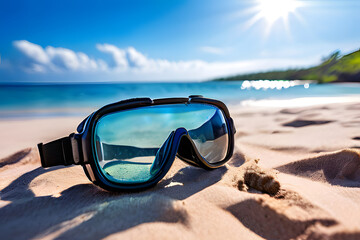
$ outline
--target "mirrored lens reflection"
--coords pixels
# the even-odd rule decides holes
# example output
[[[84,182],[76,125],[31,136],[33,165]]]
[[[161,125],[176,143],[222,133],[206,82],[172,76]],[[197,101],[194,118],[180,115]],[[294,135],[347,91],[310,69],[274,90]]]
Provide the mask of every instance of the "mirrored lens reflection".
[[[106,115],[99,119],[95,128],[96,155],[101,169],[108,179],[116,182],[125,183],[136,183],[148,181],[157,174],[164,162],[167,146],[172,142],[172,137],[171,133],[177,129],[182,127],[187,130],[197,149],[204,159],[210,163],[215,163],[221,161],[225,158],[227,151],[229,138],[225,119],[222,112],[217,108],[210,105],[195,103],[189,104],[178,104],[153,106],[138,108]]]

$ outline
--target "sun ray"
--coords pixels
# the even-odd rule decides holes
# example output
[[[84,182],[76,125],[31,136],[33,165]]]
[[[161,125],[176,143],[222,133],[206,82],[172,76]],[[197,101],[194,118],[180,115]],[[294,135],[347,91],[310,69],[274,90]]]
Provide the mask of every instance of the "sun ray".
[[[302,19],[300,15],[297,13],[297,9],[303,6],[303,2],[296,0],[256,0],[256,5],[249,10],[255,15],[249,19],[244,25],[245,29],[249,29],[257,23],[263,21],[266,23],[266,27],[264,33],[266,39],[271,32],[271,31],[275,23],[279,22],[283,22],[285,29],[286,33],[290,36],[289,15],[294,15],[298,19]]]

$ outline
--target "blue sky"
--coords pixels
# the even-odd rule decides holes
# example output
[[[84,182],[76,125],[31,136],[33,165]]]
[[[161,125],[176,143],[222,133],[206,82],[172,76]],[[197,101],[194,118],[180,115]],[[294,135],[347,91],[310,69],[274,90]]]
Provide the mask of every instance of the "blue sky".
[[[297,0],[241,0],[216,1],[210,0],[168,1],[66,1],[6,1],[0,0],[0,52],[1,56],[0,75],[0,82],[29,81],[63,82],[102,81],[196,81],[210,79],[216,77],[265,70],[307,66],[317,64],[321,58],[338,49],[345,53],[360,48],[360,1],[354,0],[319,0],[315,1]]]

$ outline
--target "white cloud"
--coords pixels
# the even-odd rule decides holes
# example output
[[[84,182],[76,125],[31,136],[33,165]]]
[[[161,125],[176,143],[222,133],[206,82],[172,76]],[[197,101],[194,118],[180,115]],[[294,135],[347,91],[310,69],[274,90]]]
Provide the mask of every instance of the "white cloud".
[[[148,60],[142,53],[138,52],[135,48],[131,47],[130,46],[127,50],[127,57],[129,62],[131,66],[138,67],[144,67],[149,64],[149,62]]]
[[[25,63],[25,70],[29,72],[39,72],[44,73],[50,71],[58,72],[65,71],[85,71],[104,70],[107,68],[106,63],[102,60],[95,60],[88,57],[85,53],[79,52],[75,52],[69,49],[63,48],[57,48],[49,46],[44,49],[40,46],[36,44],[29,42],[25,40],[13,41],[14,46],[27,57],[27,61]]]
[[[39,63],[46,64],[50,61],[48,56],[42,47],[36,44],[29,42],[25,40],[21,40],[19,41],[15,41],[14,40],[13,45],[25,55],[29,58]]]
[[[56,48],[49,46],[45,49],[52,62],[55,66],[61,69],[70,70],[75,70],[79,69],[80,63],[77,54],[71,50],[63,48]]]
[[[204,47],[200,47],[200,50],[203,52],[217,55],[221,55],[225,53],[224,49],[216,47],[208,46],[202,46]]]
[[[140,80],[162,81],[179,80],[183,81],[188,80],[204,80],[219,77],[262,70],[262,71],[282,68],[303,66],[315,62],[313,58],[296,60],[292,59],[263,59],[244,61],[220,62],[209,62],[201,60],[175,61],[171,61],[164,59],[152,59],[132,47],[122,49],[110,44],[97,44],[96,48],[101,52],[109,54],[111,60],[107,62],[102,59],[94,59],[83,53],[64,48],[57,48],[49,46],[44,49],[40,46],[25,40],[14,42],[14,46],[28,58],[25,68],[26,71],[36,73],[51,73],[55,74],[59,72],[78,73],[82,74],[89,81],[109,80],[118,81]]]
[[[124,50],[120,49],[113,45],[107,44],[97,44],[96,46],[98,50],[102,52],[111,54],[113,58],[115,66],[118,69],[124,70],[127,69],[128,65],[128,62],[126,58],[126,53]]]
[[[31,68],[31,69],[30,73],[31,71],[34,72],[41,73],[45,73],[46,71],[46,69],[43,65],[37,64],[34,63]]]

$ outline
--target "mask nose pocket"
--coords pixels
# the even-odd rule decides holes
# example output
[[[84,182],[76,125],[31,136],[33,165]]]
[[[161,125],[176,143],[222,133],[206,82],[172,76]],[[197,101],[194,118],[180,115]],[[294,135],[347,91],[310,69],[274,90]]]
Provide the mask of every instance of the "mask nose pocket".
[[[173,130],[167,139],[159,149],[156,154],[155,159],[151,166],[150,171],[151,175],[155,175],[161,168],[166,160],[167,159],[169,158],[171,151],[173,140],[175,133]]]
[[[190,140],[187,136],[183,136],[180,141],[180,142],[177,154],[179,158],[183,160],[192,165],[197,165],[196,163],[197,161],[196,154],[194,150],[194,147]]]
[[[177,155],[181,160],[191,165],[198,167],[206,167],[201,160],[203,158],[202,157],[195,145],[189,134],[189,132],[188,132],[182,136],[180,140],[178,148]]]
[[[159,172],[167,160],[174,159],[176,154],[181,159],[191,165],[198,166],[201,164],[196,156],[198,155],[194,147],[195,147],[191,140],[187,131],[185,128],[178,128],[177,130],[172,132],[156,153],[155,159],[150,168],[150,172],[153,176]]]

